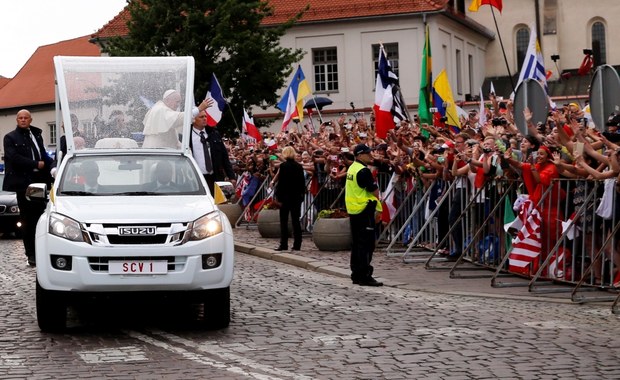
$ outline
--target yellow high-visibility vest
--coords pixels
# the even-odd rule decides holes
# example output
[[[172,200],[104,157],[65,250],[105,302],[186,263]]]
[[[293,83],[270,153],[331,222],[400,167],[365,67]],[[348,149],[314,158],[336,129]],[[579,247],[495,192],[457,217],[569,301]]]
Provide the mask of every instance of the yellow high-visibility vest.
[[[354,215],[359,214],[365,209],[369,201],[377,201],[376,211],[381,213],[382,209],[381,204],[375,196],[374,194],[359,186],[357,182],[357,173],[362,169],[366,167],[360,163],[356,161],[348,168],[345,187],[345,201],[347,213]]]

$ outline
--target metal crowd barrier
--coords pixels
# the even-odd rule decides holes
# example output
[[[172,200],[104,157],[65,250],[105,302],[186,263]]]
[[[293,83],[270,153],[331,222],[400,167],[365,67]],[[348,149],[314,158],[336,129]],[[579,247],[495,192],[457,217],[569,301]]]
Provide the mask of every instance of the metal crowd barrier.
[[[540,228],[542,249],[529,266],[527,273],[516,273],[509,270],[512,237],[505,232],[504,225],[512,212],[518,217],[518,210],[510,212],[519,193],[524,191],[521,181],[504,179],[488,182],[483,189],[472,192],[470,185],[457,187],[455,182],[435,181],[426,187],[419,186],[403,195],[395,214],[379,234],[378,247],[382,247],[388,256],[401,256],[406,263],[424,262],[426,269],[449,269],[451,277],[462,277],[460,270],[492,270],[491,283],[493,287],[526,286],[530,292],[570,292],[573,302],[614,301],[613,310],[620,313],[620,295],[616,293],[620,285],[620,208],[617,216],[615,211],[616,191],[605,208],[611,208],[609,219],[603,219],[597,213],[605,185],[603,181],[579,179],[562,179],[553,181],[554,185],[547,187],[537,207],[543,223]],[[432,189],[436,186],[442,187],[443,195],[435,201],[436,207],[430,213],[427,206],[432,200]],[[514,282],[499,280],[504,277],[523,278]],[[412,221],[420,221],[414,230]],[[614,188],[613,184],[608,184],[608,189]],[[460,237],[460,245],[454,242]],[[445,255],[453,251],[454,255]]]

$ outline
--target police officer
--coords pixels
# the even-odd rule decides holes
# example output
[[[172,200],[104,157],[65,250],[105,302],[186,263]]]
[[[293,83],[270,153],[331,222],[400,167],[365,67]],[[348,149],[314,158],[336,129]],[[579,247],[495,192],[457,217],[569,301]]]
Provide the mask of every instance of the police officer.
[[[354,149],[355,162],[348,168],[345,187],[345,198],[346,208],[349,215],[352,235],[352,246],[350,262],[351,272],[351,278],[354,284],[365,286],[381,286],[384,284],[372,278],[373,268],[370,264],[375,246],[375,228],[376,222],[375,213],[382,210],[381,204],[378,199],[379,195],[379,190],[370,170],[365,166],[372,162],[371,150],[366,144],[358,144]]]

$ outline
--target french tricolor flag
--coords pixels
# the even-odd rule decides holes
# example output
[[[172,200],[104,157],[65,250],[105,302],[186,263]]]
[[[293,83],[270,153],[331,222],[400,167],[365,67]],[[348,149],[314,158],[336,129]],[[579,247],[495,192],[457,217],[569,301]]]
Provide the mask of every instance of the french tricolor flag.
[[[206,109],[207,119],[207,124],[212,127],[216,126],[221,119],[225,108],[227,103],[223,96],[221,87],[214,73],[212,73],[212,78],[211,78],[209,91],[207,93],[206,98],[212,98],[215,102],[211,106]]]
[[[256,140],[257,141],[261,141],[262,137],[257,127],[255,126],[253,118],[249,116],[249,115],[245,109],[244,108],[243,126],[244,130],[248,136]]]

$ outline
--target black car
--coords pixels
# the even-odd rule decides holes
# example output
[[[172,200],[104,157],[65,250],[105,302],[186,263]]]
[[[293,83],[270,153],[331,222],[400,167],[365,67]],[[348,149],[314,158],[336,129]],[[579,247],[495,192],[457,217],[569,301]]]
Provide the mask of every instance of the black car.
[[[10,233],[14,233],[18,237],[21,231],[20,213],[15,192],[4,191],[0,190],[0,232],[4,236]],[[4,173],[0,173],[0,188],[1,190],[4,178]]]

